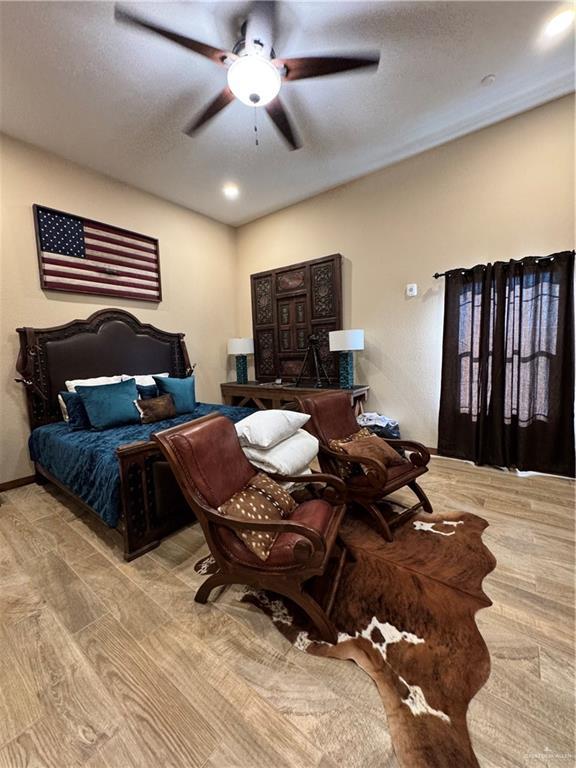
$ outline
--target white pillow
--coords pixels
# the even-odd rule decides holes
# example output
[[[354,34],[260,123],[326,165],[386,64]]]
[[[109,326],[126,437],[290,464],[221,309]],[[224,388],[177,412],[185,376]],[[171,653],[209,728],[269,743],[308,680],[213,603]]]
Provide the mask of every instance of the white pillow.
[[[126,381],[131,379],[135,380],[136,385],[143,386],[151,386],[155,385],[154,376],[161,377],[169,377],[169,372],[164,372],[162,373],[149,374],[141,375],[134,375],[122,374],[121,379],[122,381]]]
[[[301,474],[309,465],[318,454],[319,447],[318,440],[305,430],[300,429],[293,435],[269,449],[261,449],[248,446],[243,447],[244,453],[252,464],[263,471],[285,475]]]
[[[58,394],[58,401],[63,418],[63,419],[66,423],[69,422],[69,415],[68,413],[66,404],[63,398],[62,398],[61,394]]]
[[[243,419],[235,424],[236,431],[241,445],[264,449],[271,448],[293,435],[310,419],[309,415],[291,411],[271,409],[259,411]]]
[[[121,374],[107,377],[103,376],[94,378],[73,380],[65,381],[65,386],[69,392],[75,392],[78,385],[83,386],[97,386],[118,383],[122,380]]]
[[[290,493],[297,490],[303,489],[307,486],[304,482],[282,481],[277,481],[280,486]],[[312,471],[311,467],[308,467],[303,470],[296,472],[295,474],[307,476],[312,476]]]

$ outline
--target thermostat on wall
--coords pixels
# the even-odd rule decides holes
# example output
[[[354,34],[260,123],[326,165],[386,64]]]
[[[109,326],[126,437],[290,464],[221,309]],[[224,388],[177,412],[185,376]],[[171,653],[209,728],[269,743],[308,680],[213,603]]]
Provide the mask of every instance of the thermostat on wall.
[[[413,284],[407,284],[406,287],[406,296],[409,297],[413,297],[417,296],[418,292],[418,288],[417,284],[411,283]]]

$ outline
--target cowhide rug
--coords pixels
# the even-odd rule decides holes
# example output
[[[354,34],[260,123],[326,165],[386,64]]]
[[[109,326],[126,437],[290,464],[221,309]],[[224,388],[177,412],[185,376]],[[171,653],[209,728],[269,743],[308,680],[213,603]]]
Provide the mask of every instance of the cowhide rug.
[[[496,565],[495,559],[480,539],[487,522],[471,513],[455,515],[421,515],[397,530],[394,542],[387,543],[363,520],[348,517],[341,529],[341,536],[352,557],[345,567],[338,589],[331,617],[340,633],[336,646],[318,641],[312,626],[296,607],[275,595],[248,589],[243,599],[254,604],[270,616],[276,627],[298,648],[312,654],[354,661],[374,680],[384,705],[395,751],[401,768],[473,768],[479,765],[473,751],[466,723],[467,709],[472,698],[487,680],[490,672],[489,652],[475,622],[475,612],[492,604],[482,590],[482,580]],[[208,573],[214,568],[210,558],[205,558],[196,565],[198,572]]]

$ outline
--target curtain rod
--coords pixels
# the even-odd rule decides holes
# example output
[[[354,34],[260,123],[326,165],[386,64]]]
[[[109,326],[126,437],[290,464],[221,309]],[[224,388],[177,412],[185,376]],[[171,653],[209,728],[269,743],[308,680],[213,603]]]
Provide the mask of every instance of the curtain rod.
[[[527,261],[531,260],[537,264],[542,261],[545,262],[549,262],[554,261],[555,254],[548,256],[534,257],[528,256],[516,261],[515,263],[520,264]],[[475,267],[469,268],[459,268],[449,271],[454,272],[461,272],[462,275],[469,271],[472,271]],[[447,276],[448,272],[441,272],[443,273],[435,272],[432,277],[436,279]],[[484,265],[476,265],[484,269],[487,267]]]
[[[469,268],[462,268],[451,270],[450,272],[459,272],[462,274],[466,274],[466,272],[473,271],[474,267]],[[441,277],[445,277],[449,272],[444,272],[440,273],[437,272],[433,274],[433,279],[437,279]],[[484,269],[487,267],[484,265],[478,265],[480,268]]]

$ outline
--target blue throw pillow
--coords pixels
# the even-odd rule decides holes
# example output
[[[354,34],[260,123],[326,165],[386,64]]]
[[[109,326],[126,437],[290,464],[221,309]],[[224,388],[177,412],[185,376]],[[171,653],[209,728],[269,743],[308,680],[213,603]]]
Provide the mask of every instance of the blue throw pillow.
[[[142,400],[143,399],[152,399],[158,396],[158,387],[154,384],[152,385],[137,385],[137,390]]]
[[[158,390],[161,395],[166,394],[170,394],[174,402],[176,413],[180,414],[192,412],[196,408],[195,389],[195,377],[191,376],[186,378],[158,377],[154,377]]]
[[[81,398],[77,392],[62,391],[59,394],[65,405],[68,416],[67,424],[72,431],[90,429],[90,423],[89,418]]]
[[[139,414],[134,402],[139,397],[135,382],[132,378],[131,380],[112,384],[96,386],[83,386],[79,385],[75,388],[81,398],[89,418],[91,426],[95,429],[100,430],[131,423],[139,423],[140,419]]]

